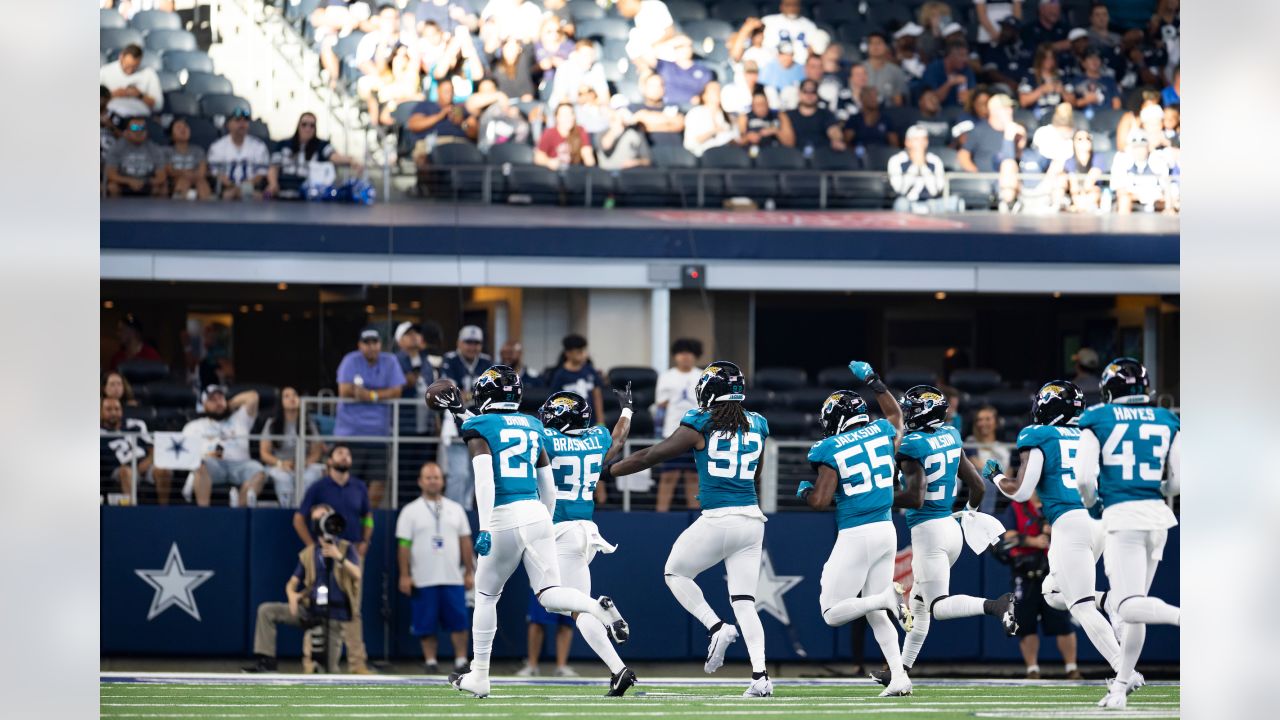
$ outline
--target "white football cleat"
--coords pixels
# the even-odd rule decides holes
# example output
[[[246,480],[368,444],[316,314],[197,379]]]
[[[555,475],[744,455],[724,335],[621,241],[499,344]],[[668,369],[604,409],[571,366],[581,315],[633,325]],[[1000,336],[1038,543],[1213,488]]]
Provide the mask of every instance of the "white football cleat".
[[[705,673],[715,673],[724,663],[724,657],[728,646],[737,640],[738,632],[735,626],[726,623],[721,626],[719,630],[712,634],[709,642],[707,656],[704,666]]]
[[[910,632],[913,626],[913,616],[904,587],[899,582],[894,582],[886,592],[888,598],[886,610],[893,614],[898,624],[906,632]]]
[[[910,679],[904,673],[900,679],[892,680],[886,688],[880,693],[879,697],[895,697],[912,695],[913,689]]]
[[[773,685],[771,680],[767,673],[758,679],[753,679],[751,684],[743,694],[743,698],[760,698],[773,696]]]
[[[478,698],[488,697],[490,693],[490,681],[487,673],[479,673],[471,671],[466,673],[454,673],[449,676],[449,682],[456,689],[464,692],[468,692]]]
[[[1141,687],[1145,686],[1145,679],[1140,673],[1135,670],[1132,675],[1127,687],[1126,695],[1131,694]],[[1113,677],[1106,680],[1107,687],[1110,688],[1116,683],[1116,678]]]
[[[1114,681],[1109,684],[1108,692],[1096,705],[1100,708],[1109,709],[1125,709],[1127,706],[1128,689],[1125,683]]]

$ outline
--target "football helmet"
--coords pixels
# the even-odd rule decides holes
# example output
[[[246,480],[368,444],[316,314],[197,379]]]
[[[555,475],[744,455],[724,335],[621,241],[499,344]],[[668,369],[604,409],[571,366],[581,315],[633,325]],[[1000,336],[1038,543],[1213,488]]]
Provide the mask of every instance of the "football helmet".
[[[865,400],[858,393],[851,390],[836,390],[824,402],[820,411],[819,421],[827,438],[845,431],[860,424],[865,424],[870,421]]]
[[[509,366],[499,364],[492,366],[479,375],[473,386],[473,401],[480,413],[499,411],[518,411],[522,395],[522,384],[519,374]]]
[[[902,409],[905,427],[909,430],[936,429],[944,423],[949,403],[944,393],[937,388],[929,385],[918,385],[908,389],[898,401]]]
[[[1043,385],[1038,391],[1032,402],[1031,416],[1034,423],[1046,425],[1074,425],[1084,408],[1083,392],[1072,382],[1064,380],[1054,380]]]
[[[724,361],[716,361],[709,364],[703,371],[696,385],[695,396],[700,408],[708,408],[715,403],[730,401],[740,402],[745,399],[745,375],[735,363]]]
[[[588,402],[579,394],[569,391],[560,391],[551,395],[538,410],[538,416],[545,427],[567,434],[576,434],[589,427],[591,423],[591,408]]]
[[[1101,391],[1103,402],[1108,403],[1122,402],[1122,398],[1131,398],[1130,402],[1147,402],[1150,398],[1149,380],[1146,368],[1134,358],[1125,357],[1113,360],[1104,369],[1101,376]]]

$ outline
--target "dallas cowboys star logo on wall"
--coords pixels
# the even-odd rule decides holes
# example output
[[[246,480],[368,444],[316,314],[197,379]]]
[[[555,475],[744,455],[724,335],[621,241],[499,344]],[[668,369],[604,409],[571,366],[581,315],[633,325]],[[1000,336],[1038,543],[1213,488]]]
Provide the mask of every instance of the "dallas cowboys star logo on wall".
[[[761,569],[755,595],[756,609],[766,611],[785,625],[790,625],[789,616],[783,596],[803,580],[803,576],[777,575],[775,571],[768,550],[763,550],[761,558]],[[725,575],[726,583],[729,578]]]
[[[156,590],[147,617],[149,622],[171,607],[175,606],[181,609],[197,621],[202,621],[194,596],[193,591],[215,574],[213,570],[186,570],[178,547],[175,541],[171,546],[163,569],[155,570],[135,569],[135,573]]]

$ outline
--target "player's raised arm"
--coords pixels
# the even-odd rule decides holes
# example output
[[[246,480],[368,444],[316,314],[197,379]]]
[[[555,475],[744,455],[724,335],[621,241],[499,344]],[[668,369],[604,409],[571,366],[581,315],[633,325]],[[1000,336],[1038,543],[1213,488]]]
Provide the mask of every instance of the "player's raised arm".
[[[803,496],[809,506],[814,509],[819,510],[825,509],[831,502],[839,480],[836,472],[830,465],[819,464],[817,478],[811,490]]]
[[[918,509],[924,506],[924,473],[923,468],[919,462],[913,458],[898,456],[898,465],[902,476],[904,489],[894,491],[893,508],[901,508]]]
[[[1002,494],[1016,502],[1026,502],[1034,493],[1042,474],[1044,459],[1043,452],[1038,448],[1023,448],[1020,453],[1021,462],[1018,473],[1012,478],[1004,475],[998,462],[993,459],[987,460],[981,472],[982,478],[995,484]]]
[[[606,464],[607,473],[615,477],[633,474],[680,456],[696,448],[702,440],[701,434],[687,426],[681,426],[670,436],[656,444],[632,454],[610,465]]]
[[[983,478],[966,455],[961,454],[957,472],[959,477],[965,484],[969,492],[969,498],[966,508],[975,510],[980,506],[985,493],[985,484]]]
[[[633,400],[631,392],[631,382],[628,381],[624,390],[614,389],[622,409],[620,418],[615,425],[611,436],[612,442],[610,449],[606,454],[603,461],[606,466],[619,458],[624,450],[624,446],[629,436],[630,420],[633,414]]]
[[[471,455],[475,485],[476,506],[480,531],[477,535],[475,546],[477,554],[483,556],[489,553],[491,540],[488,529],[495,500],[496,491],[491,451],[487,441],[478,437],[473,437],[467,440],[467,445]]]
[[[883,415],[893,426],[896,432],[894,440],[895,453],[903,436],[903,414],[900,406],[888,388],[869,363],[857,360],[850,362],[849,367],[855,378],[864,383],[872,390]]]

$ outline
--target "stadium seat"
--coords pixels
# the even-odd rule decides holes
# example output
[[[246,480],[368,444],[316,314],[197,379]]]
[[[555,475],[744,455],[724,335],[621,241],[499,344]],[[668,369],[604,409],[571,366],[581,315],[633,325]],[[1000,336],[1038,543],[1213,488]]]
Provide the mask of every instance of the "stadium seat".
[[[756,387],[750,389],[743,404],[746,409],[756,412],[763,413],[788,409],[786,398],[771,390]]]
[[[856,382],[848,367],[829,367],[821,370],[817,376],[817,382],[819,386],[832,390],[849,387]]]
[[[1095,111],[1090,119],[1090,129],[1095,135],[1099,133],[1110,133],[1113,137],[1116,131],[1120,120],[1126,112],[1123,110],[1117,110],[1106,108]]]
[[[598,167],[590,167],[575,165],[568,168],[562,178],[563,185],[567,195],[567,203],[573,206],[582,206],[586,201],[588,179],[590,180],[591,198],[591,205],[597,207],[601,205],[607,197],[614,193],[614,179],[612,174]]]
[[[484,155],[473,144],[460,142],[436,145],[430,153],[430,163],[434,165],[454,166],[461,165],[480,165],[485,163]]]
[[[164,100],[164,113],[175,116],[190,116],[199,115],[199,98],[187,92],[180,91],[165,93]]]
[[[908,366],[894,368],[884,375],[886,384],[896,389],[905,390],[917,385],[935,385],[938,381],[938,374],[930,369]]]
[[[856,156],[852,152],[834,150],[830,148],[816,148],[811,163],[815,169],[834,171],[852,171],[858,169]]]
[[[170,376],[170,368],[166,363],[156,360],[135,359],[120,363],[117,370],[132,385],[139,385],[166,379]]]
[[[398,127],[404,127],[412,114],[416,106],[416,102],[407,102],[398,104],[391,114],[394,124]]]
[[[139,31],[144,32],[159,30],[182,30],[182,22],[180,16],[174,12],[151,10],[143,10],[133,15],[129,22],[130,27]]]
[[[786,170],[794,170],[805,169],[805,159],[802,153],[793,148],[779,145],[760,149],[754,165],[758,168]]]
[[[748,0],[725,0],[714,5],[709,13],[710,18],[725,20],[736,27],[742,25],[747,17],[762,17],[757,4]]]
[[[269,149],[272,143],[272,140],[268,126],[263,121],[256,119],[251,119],[248,131],[248,134],[258,138],[268,145]]]
[[[199,105],[201,115],[212,119],[225,118],[238,108],[243,108],[251,113],[252,109],[250,103],[243,98],[230,94],[209,94],[200,98]]]
[[[692,39],[695,52],[704,51],[706,41],[710,40],[720,47],[724,47],[736,29],[727,22],[720,19],[699,19],[681,23],[682,30]]]
[[[102,8],[100,11],[100,29],[118,29],[125,28],[127,24],[123,17],[116,10],[108,8]]]
[[[665,0],[669,12],[678,25],[683,26],[685,21],[694,21],[707,19],[707,12],[705,4],[694,0]]]
[[[619,172],[617,178],[618,204],[624,206],[652,207],[665,205],[665,200],[671,192],[671,186],[668,175],[665,171],[659,169],[641,168],[633,168]]]
[[[147,424],[150,430],[154,424],[156,416],[156,409],[149,406],[136,406],[126,405],[122,408],[124,419],[130,419],[139,420]]]
[[[698,164],[698,159],[682,146],[670,145],[661,145],[651,148],[651,155],[654,166],[662,168],[695,168]]]
[[[950,384],[963,392],[970,393],[987,393],[999,387],[1002,379],[999,373],[994,370],[982,368],[971,368],[969,369],[958,369],[952,372],[950,378]]]
[[[475,166],[485,165],[485,158],[473,144],[460,142],[436,145],[430,155],[429,169],[425,175],[430,193],[435,196],[471,199],[476,199],[482,197],[484,178],[486,170]],[[494,172],[493,181],[495,186],[500,187],[502,177]],[[471,166],[469,169],[458,166]]]
[[[175,51],[164,52],[162,59],[163,68],[170,71],[179,72],[183,70],[204,72],[211,73],[215,72],[212,60],[206,53],[198,50],[190,51]]]
[[[630,423],[630,437],[652,437],[656,427],[654,419],[648,411],[637,405]],[[603,421],[610,432],[616,424],[621,415],[621,410],[616,403],[606,402],[606,409]]]
[[[840,24],[837,30],[836,36],[842,40],[858,48],[869,33],[870,33],[878,28],[862,20],[855,20]]]
[[[967,210],[988,210],[995,204],[995,198],[992,180],[969,177],[962,173],[953,173],[948,176],[950,194],[962,196]]]
[[[620,18],[604,17],[606,18],[584,20],[576,25],[576,36],[581,39],[607,39],[624,41],[628,39],[631,25],[629,21]]]
[[[751,167],[751,160],[746,150],[736,144],[729,144],[723,146],[707,149],[702,156],[700,163],[703,168],[732,169],[746,169]]]
[[[154,30],[147,33],[145,39],[145,46],[148,52],[185,51],[192,51],[197,49],[197,43],[194,35],[184,30]]]
[[[658,378],[658,372],[652,368],[641,366],[617,366],[610,369],[607,374],[610,387],[622,389],[628,381],[632,383],[633,391],[639,388],[655,389]]]
[[[509,163],[513,165],[533,165],[533,148],[522,143],[508,142],[491,147],[486,158],[487,165],[500,165]]]
[[[147,139],[153,143],[163,146],[169,144],[169,136],[165,127],[154,116],[146,118],[146,123]]]
[[[900,150],[886,145],[872,144],[866,146],[864,159],[866,168],[870,170],[886,172],[889,160]]]
[[[751,382],[752,386],[778,391],[791,391],[804,386],[808,380],[807,375],[802,368],[776,367],[774,368],[765,368],[757,370]]]
[[[808,438],[812,436],[816,428],[813,414],[795,410],[776,410],[769,413],[768,420],[771,437],[786,438]]]
[[[953,172],[960,171],[960,167],[958,163],[958,153],[954,148],[946,147],[930,147],[929,152],[936,154],[943,163],[945,170]]]
[[[890,128],[897,130],[902,131],[914,124],[920,119],[920,112],[917,108],[908,106],[897,107],[890,106],[884,108],[884,117]]]
[[[181,407],[156,407],[154,424],[149,425],[149,429],[153,431],[181,431],[187,422],[195,416],[194,406],[185,406]],[[144,484],[144,488],[148,486]]]
[[[915,19],[910,8],[903,4],[885,4],[869,6],[867,15],[871,24],[882,30],[887,31],[891,28],[896,28]]]
[[[559,204],[561,200],[561,187],[560,176],[554,171],[541,166],[513,164],[508,171],[504,171],[505,189],[508,194],[526,194],[536,204]]]
[[[568,5],[570,16],[574,22],[579,24],[583,21],[601,19],[605,17],[605,10],[590,0],[575,0]]]
[[[841,199],[839,205],[861,209],[884,209],[887,205],[887,196],[888,184],[886,178],[881,175],[864,175],[852,176],[838,175],[833,178],[831,194]]]
[[[225,77],[217,74],[197,71],[187,72],[183,87],[184,91],[197,97],[214,94],[234,94],[232,83]]]
[[[1010,417],[1021,417],[1028,413],[1032,399],[1032,393],[1024,389],[994,389],[986,395],[986,403],[992,405],[1002,415]]]
[[[129,45],[135,44],[140,46],[144,43],[142,33],[132,28],[101,28],[100,33],[100,49],[110,51],[117,51]]]
[[[856,4],[849,2],[826,2],[815,7],[813,13],[814,18],[820,21],[837,25],[861,20]]]
[[[217,140],[220,135],[218,128],[207,118],[202,117],[198,115],[194,115],[185,118],[191,129],[191,143],[199,146],[207,150],[211,144]]]
[[[197,402],[197,396],[194,389],[187,384],[164,381],[156,381],[139,386],[135,385],[135,392],[140,402],[157,407],[194,409]]]
[[[787,392],[789,407],[795,410],[807,413],[817,414],[833,388],[809,386]]]
[[[162,92],[166,94],[182,90],[182,83],[177,73],[165,70],[158,70],[157,74],[160,81]]]

